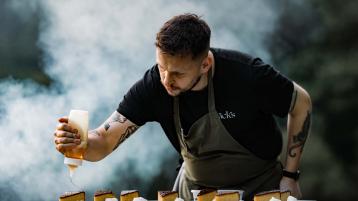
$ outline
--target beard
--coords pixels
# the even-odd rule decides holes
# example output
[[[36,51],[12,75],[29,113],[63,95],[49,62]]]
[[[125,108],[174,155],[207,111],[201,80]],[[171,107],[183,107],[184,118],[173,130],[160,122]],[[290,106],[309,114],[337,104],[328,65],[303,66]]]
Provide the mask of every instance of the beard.
[[[182,88],[172,85],[170,86],[169,87],[164,85],[162,81],[162,84],[166,90],[169,95],[174,97],[175,96],[181,95],[180,94],[191,90],[198,84],[201,79],[202,75],[200,75],[195,79],[194,79],[188,87]]]

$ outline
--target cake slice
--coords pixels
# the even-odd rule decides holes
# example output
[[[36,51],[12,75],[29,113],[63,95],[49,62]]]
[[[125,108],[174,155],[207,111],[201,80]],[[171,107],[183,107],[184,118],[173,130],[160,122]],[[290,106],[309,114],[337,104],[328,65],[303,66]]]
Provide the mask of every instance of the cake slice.
[[[259,193],[254,196],[254,201],[268,201],[273,197],[277,199],[281,199],[280,190],[273,190],[271,191],[266,191]]]
[[[197,201],[212,201],[214,198],[216,194],[216,189],[204,189],[200,190],[200,191],[197,196]]]
[[[173,201],[178,197],[178,193],[175,191],[158,191],[158,201]]]
[[[133,199],[139,197],[139,191],[137,190],[129,190],[127,191],[121,191],[120,200],[121,201],[133,201]]]
[[[94,195],[94,201],[105,201],[106,198],[115,198],[115,197],[113,193],[114,192],[107,190],[109,191],[99,190],[101,191],[96,191]]]
[[[240,196],[239,192],[235,191],[230,191],[232,192],[223,192],[217,193],[215,197],[215,201],[238,201],[240,200]]]
[[[79,191],[81,192],[67,192],[64,194],[60,196],[59,201],[85,201],[85,192],[83,191]]]
[[[291,195],[290,191],[281,191],[280,194],[280,200],[283,201],[287,201],[288,197]]]

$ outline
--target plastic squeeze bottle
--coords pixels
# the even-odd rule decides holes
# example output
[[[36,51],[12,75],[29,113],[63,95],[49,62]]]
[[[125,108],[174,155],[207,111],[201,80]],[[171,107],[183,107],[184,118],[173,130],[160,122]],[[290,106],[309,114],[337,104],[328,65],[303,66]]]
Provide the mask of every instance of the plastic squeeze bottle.
[[[78,134],[80,134],[81,143],[75,148],[71,150],[65,152],[64,164],[68,165],[70,173],[70,176],[72,179],[74,172],[78,166],[82,165],[83,156],[85,151],[87,147],[88,131],[89,118],[88,117],[88,111],[78,110],[71,110],[70,113],[68,122],[69,124],[72,128],[76,128],[78,130]]]

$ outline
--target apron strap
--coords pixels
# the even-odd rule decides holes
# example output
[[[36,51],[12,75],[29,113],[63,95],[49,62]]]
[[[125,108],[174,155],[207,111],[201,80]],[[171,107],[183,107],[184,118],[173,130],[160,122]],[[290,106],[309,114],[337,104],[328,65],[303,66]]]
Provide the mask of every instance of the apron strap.
[[[174,123],[177,135],[178,134],[184,135],[183,131],[180,119],[179,108],[179,99],[176,95],[174,98]]]
[[[213,84],[212,72],[212,68],[211,68],[208,73],[208,109],[210,113],[215,112],[216,112],[215,103],[215,98]]]

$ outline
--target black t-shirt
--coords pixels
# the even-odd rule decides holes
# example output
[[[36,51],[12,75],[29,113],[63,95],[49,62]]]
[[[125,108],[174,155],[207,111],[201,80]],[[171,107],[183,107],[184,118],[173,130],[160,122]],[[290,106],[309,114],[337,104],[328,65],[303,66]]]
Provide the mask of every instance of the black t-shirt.
[[[255,58],[241,52],[229,50],[211,48],[215,62],[215,70],[213,80],[216,109],[224,125],[233,138],[257,156],[264,159],[274,159],[280,154],[282,146],[282,136],[273,116],[274,115],[282,117],[287,116],[290,105],[293,89],[293,82],[281,74],[271,66],[262,62],[260,58]],[[139,126],[151,121],[159,122],[171,143],[180,153],[180,147],[175,130],[173,114],[173,97],[167,94],[165,89],[160,82],[160,77],[157,65],[146,71],[143,78],[136,82],[127,93],[122,101],[119,105],[117,111]],[[185,133],[187,133],[191,125],[202,116],[208,112],[208,90],[207,87],[199,91],[189,91],[179,95],[180,113],[181,122]]]

